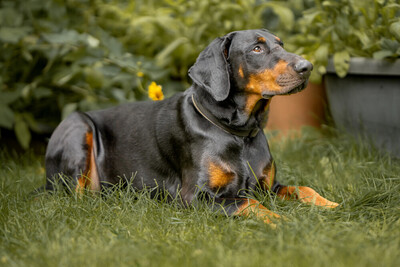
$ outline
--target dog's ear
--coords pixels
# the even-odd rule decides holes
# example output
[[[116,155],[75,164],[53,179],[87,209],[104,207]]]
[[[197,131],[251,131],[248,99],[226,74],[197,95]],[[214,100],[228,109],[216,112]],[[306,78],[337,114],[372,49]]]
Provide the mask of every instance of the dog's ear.
[[[193,81],[194,83],[203,88],[217,101],[223,101],[228,97],[230,89],[230,85],[229,68],[227,59],[233,34],[232,33],[220,38],[217,38],[213,41],[201,52],[194,65],[189,70],[189,76]]]

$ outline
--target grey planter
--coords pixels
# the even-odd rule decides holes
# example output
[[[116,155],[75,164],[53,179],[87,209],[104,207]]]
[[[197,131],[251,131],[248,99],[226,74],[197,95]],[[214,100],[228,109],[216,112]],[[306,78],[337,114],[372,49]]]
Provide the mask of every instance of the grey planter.
[[[352,58],[350,62],[350,68],[348,74],[345,78],[339,78],[335,72],[332,61],[330,61],[327,67],[327,73],[325,77],[325,81],[330,109],[334,120],[337,125],[344,128],[349,132],[356,136],[365,135],[369,137],[379,149],[390,152],[394,156],[400,158],[400,59],[393,62],[388,61],[363,58]]]

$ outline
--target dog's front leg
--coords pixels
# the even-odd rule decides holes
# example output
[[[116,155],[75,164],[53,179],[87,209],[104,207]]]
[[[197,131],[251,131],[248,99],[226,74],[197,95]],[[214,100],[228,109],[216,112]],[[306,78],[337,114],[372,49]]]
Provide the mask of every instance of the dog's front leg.
[[[309,187],[301,186],[280,186],[276,193],[280,198],[285,199],[297,199],[302,202],[304,203],[311,204],[328,208],[334,208],[340,205],[339,204],[331,201],[330,201],[319,194],[313,189]]]
[[[274,221],[282,217],[271,211],[264,206],[258,201],[253,199],[247,198],[216,198],[207,200],[213,210],[228,216],[245,216],[245,217],[253,215],[262,220],[269,225],[274,228],[277,226],[274,223]]]
[[[269,168],[267,168],[265,172],[266,176],[261,180],[261,184],[264,190],[268,191],[272,191],[276,193],[278,197],[285,200],[288,199],[296,199],[304,203],[311,204],[328,208],[334,208],[340,205],[339,204],[328,200],[323,197],[319,194],[313,189],[309,187],[303,186],[285,186],[281,184],[275,180],[276,172],[275,162],[272,162]]]

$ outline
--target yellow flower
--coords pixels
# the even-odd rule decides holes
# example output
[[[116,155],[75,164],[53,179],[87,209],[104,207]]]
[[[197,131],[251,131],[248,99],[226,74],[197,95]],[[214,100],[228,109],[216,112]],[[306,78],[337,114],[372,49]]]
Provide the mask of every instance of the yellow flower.
[[[164,98],[163,92],[162,91],[162,87],[161,85],[157,85],[156,82],[152,82],[148,87],[148,94],[149,98],[155,101],[159,100],[163,100]]]
[[[138,72],[137,73],[137,77],[143,77],[144,75],[144,73],[140,71]]]

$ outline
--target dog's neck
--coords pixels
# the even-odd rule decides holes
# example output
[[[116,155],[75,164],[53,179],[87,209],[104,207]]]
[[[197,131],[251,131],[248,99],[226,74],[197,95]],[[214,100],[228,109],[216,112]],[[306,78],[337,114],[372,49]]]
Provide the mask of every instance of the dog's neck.
[[[238,130],[250,131],[256,128],[262,129],[265,127],[267,116],[267,107],[270,100],[262,99],[258,101],[251,112],[246,111],[246,98],[247,96],[236,91],[232,91],[230,96],[224,101],[216,101],[213,97],[203,90],[194,85],[189,89],[186,92],[189,97],[194,96],[196,101],[201,107],[206,109],[209,112],[221,123]]]
[[[246,123],[250,124],[253,122],[259,126],[260,128],[264,128],[266,126],[266,122],[268,113],[268,107],[270,103],[271,99],[264,99],[261,97],[254,96],[242,91],[238,91],[233,94],[232,98],[237,110],[238,118],[241,123],[245,122]],[[249,109],[249,98],[253,98],[254,103],[251,109]]]

